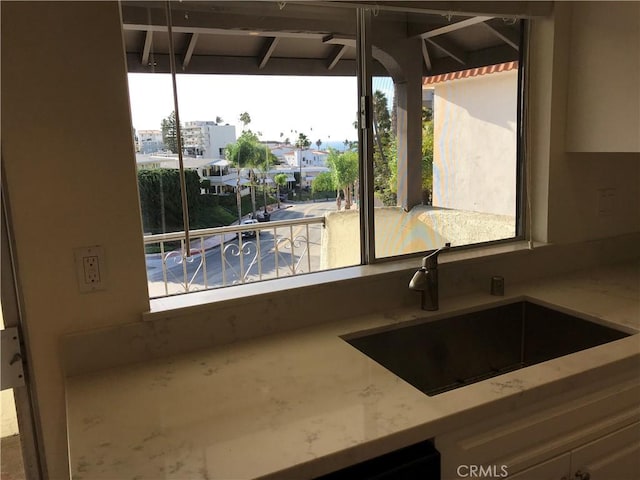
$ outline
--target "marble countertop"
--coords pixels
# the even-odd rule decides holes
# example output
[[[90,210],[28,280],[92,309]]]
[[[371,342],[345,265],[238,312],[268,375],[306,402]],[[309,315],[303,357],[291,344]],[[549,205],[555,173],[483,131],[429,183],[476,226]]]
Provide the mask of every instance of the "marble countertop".
[[[396,310],[282,333],[149,362],[67,378],[67,410],[71,471],[74,479],[187,479],[310,478],[456,428],[462,423],[505,408],[505,402],[535,401],[535,397],[565,390],[567,382],[575,382],[591,371],[610,367],[609,374],[625,362],[640,360],[640,343],[635,335],[429,398],[342,340],[339,335],[422,318],[436,318],[524,298],[581,314],[602,323],[621,326],[630,333],[640,331],[640,266],[639,262],[571,274],[507,287],[506,297],[493,297],[485,293],[442,299],[440,311],[428,313],[417,308]]]

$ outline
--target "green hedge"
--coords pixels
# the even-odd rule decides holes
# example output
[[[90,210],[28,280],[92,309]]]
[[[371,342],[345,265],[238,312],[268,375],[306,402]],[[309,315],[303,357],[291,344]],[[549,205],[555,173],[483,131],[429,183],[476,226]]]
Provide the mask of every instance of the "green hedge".
[[[138,181],[144,232],[155,234],[183,230],[182,205],[180,188],[179,171],[174,169],[154,169],[138,171]],[[187,190],[187,200],[189,208],[189,223],[191,229],[198,229],[229,225],[238,219],[236,199],[236,195],[221,196],[210,194],[201,194],[201,186],[198,174],[194,171],[185,171],[185,179]],[[242,216],[252,213],[251,197],[248,195],[242,198]],[[258,190],[256,195],[258,211],[262,211],[263,199],[262,192]],[[273,204],[277,202],[272,196],[268,196],[268,202]]]

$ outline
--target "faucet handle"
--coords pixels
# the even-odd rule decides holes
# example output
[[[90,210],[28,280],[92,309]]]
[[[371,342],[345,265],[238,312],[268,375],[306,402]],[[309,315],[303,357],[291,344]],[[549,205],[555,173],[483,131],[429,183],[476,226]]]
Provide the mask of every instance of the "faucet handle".
[[[422,263],[422,267],[426,269],[430,269],[437,268],[438,264],[438,254],[443,251],[448,250],[451,246],[450,242],[446,242],[444,246],[437,249],[428,255],[424,257]]]

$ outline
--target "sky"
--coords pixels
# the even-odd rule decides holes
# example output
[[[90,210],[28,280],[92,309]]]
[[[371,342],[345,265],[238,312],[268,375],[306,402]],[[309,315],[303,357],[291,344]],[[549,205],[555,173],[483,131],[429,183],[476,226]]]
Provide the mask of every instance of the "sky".
[[[219,116],[227,123],[236,125],[237,135],[243,130],[238,118],[242,112],[248,112],[252,120],[247,128],[262,133],[261,140],[277,140],[288,138],[292,141],[297,137],[296,131],[305,133],[313,143],[319,139],[325,142],[332,141],[357,140],[357,131],[353,125],[357,115],[357,81],[355,77],[240,76],[231,75],[177,75],[178,102],[181,123],[194,120],[214,120]],[[171,78],[170,74],[129,74],[129,87],[133,126],[137,130],[159,130],[162,119],[168,116],[174,108]]]

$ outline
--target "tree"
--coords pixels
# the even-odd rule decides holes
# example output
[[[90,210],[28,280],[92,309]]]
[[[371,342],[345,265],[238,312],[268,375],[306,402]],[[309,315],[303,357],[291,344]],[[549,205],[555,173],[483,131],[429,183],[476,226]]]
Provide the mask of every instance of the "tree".
[[[224,123],[224,121],[220,116],[216,116],[215,122],[216,124],[220,124]]]
[[[340,153],[331,148],[328,159],[328,163],[333,179],[333,183],[337,191],[336,202],[338,211],[341,207],[340,189],[343,191],[345,200],[345,209],[350,209],[352,202],[352,194],[355,182],[358,178],[358,152],[350,151]]]
[[[422,189],[423,203],[427,205],[432,205],[433,178],[433,145],[434,139],[433,122],[430,115],[423,117],[422,142]],[[424,120],[425,118],[429,118],[429,120]]]
[[[283,173],[279,173],[274,176],[274,181],[276,185],[277,191],[277,196],[278,208],[280,208],[280,189],[281,187],[285,187],[287,183],[287,175]]]
[[[249,114],[250,113],[244,112],[240,114],[239,119],[240,121],[243,125],[243,131],[245,131],[248,124],[251,123],[251,118]]]
[[[311,142],[307,136],[303,133],[299,133],[298,138],[296,141],[295,146],[300,149],[304,149],[308,148],[311,144]]]
[[[300,196],[302,195],[302,151],[310,146],[311,142],[307,136],[303,133],[299,133],[298,137],[296,141],[295,146],[300,150],[299,163],[300,176],[299,180]]]
[[[240,172],[242,168],[248,168],[249,170],[253,215],[255,219],[256,215],[255,188],[256,185],[255,176],[255,168],[265,169],[267,162],[276,163],[277,161],[276,157],[272,154],[265,155],[265,148],[259,141],[257,136],[248,129],[241,134],[236,143],[227,145],[225,152],[226,158],[237,168],[237,184],[236,191],[239,210],[239,221],[241,221],[240,206],[240,186],[241,181],[240,176]]]
[[[137,175],[143,224],[144,231],[156,234],[184,230],[182,203],[182,198],[180,182],[180,172],[176,169],[145,169],[139,171]],[[192,170],[186,170],[184,173],[190,224],[196,222],[201,212],[200,193],[200,179],[198,173]]]
[[[312,192],[315,193],[328,192],[332,192],[336,190],[333,176],[331,172],[323,172],[316,176],[312,183]]]
[[[382,200],[385,205],[395,205],[397,201],[396,198],[396,188],[391,186],[391,178],[396,176],[392,175],[391,164],[396,165],[395,133],[392,129],[392,119],[389,111],[387,98],[383,92],[376,90],[373,97],[373,123],[375,146],[373,158],[374,162],[374,191]]]
[[[315,142],[318,149],[320,149],[321,144],[322,146],[322,141],[323,140],[319,139]]]
[[[163,142],[166,148],[170,150],[173,153],[178,153],[178,146],[177,127],[176,116],[175,111],[172,111],[170,115],[162,120],[161,124],[162,136]]]

